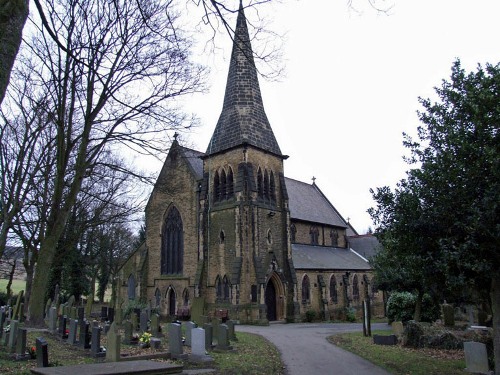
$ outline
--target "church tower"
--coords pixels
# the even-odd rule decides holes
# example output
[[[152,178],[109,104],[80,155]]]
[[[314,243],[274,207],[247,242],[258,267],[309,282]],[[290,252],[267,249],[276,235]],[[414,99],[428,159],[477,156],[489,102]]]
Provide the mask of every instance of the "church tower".
[[[261,94],[244,11],[240,4],[223,106],[219,119],[203,159],[203,182],[200,188],[200,214],[199,237],[202,253],[202,266],[197,276],[199,295],[204,297],[207,310],[227,310],[230,316],[245,322],[263,322],[270,320],[294,319],[297,312],[296,279],[291,257],[291,246],[288,230],[290,222],[287,193],[285,184],[283,162],[288,157],[282,154],[266,115]]]

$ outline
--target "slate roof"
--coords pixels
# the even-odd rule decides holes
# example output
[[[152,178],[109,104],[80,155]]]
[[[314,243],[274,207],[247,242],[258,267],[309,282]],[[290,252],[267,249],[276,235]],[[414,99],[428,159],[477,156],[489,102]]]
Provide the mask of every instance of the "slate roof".
[[[315,269],[319,270],[323,269],[340,270],[367,270],[371,269],[370,265],[357,254],[349,249],[333,247],[318,246],[299,244],[292,244],[292,257],[294,265],[296,269]]]
[[[368,234],[367,235],[349,236],[349,243],[350,247],[362,256],[369,260],[372,257],[377,253],[378,249],[381,245],[377,238],[374,235]]]
[[[190,165],[197,179],[201,179],[203,176],[203,160],[200,158],[205,155],[203,153],[195,150],[180,146],[184,156]]]
[[[288,178],[284,178],[289,198],[289,204],[290,214],[292,219],[301,220],[343,227],[348,227],[345,221],[334,207],[319,189],[316,184],[309,184]]]
[[[252,51],[246,20],[241,2],[235,31],[234,40],[222,111],[206,152],[209,156],[242,145],[249,145],[282,157],[280,149],[265,112]]]

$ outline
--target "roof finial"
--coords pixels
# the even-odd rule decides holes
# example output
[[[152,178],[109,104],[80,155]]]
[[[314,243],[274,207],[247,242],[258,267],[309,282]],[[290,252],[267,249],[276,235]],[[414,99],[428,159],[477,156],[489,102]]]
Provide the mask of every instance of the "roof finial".
[[[312,178],[313,184],[315,184],[316,177],[314,175]]]
[[[177,141],[177,139],[179,135],[176,131],[173,136],[174,137],[174,141]]]

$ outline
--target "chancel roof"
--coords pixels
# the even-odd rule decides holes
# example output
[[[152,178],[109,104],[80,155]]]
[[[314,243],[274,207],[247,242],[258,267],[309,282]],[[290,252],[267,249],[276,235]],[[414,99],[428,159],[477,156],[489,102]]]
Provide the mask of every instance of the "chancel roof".
[[[299,244],[292,244],[292,256],[294,267],[297,269],[318,269],[341,270],[370,270],[371,268],[368,262],[350,249],[343,248],[319,246]]]
[[[180,148],[185,158],[191,167],[193,171],[195,174],[196,179],[201,179],[203,176],[203,162],[201,158],[204,154],[204,153],[195,150],[180,146]]]
[[[222,112],[206,151],[207,155],[215,154],[238,146],[247,145],[255,147],[282,157],[280,149],[265,112],[251,46],[247,24],[241,3],[234,36],[234,40]]]
[[[289,203],[290,215],[292,219],[331,225],[342,227],[347,227],[346,223],[339,213],[319,189],[316,184],[309,184],[288,178],[285,178],[286,187],[289,198]]]
[[[349,236],[349,243],[350,247],[362,256],[368,260],[375,255],[381,247],[381,245],[377,238],[374,235],[368,234],[367,235]]]

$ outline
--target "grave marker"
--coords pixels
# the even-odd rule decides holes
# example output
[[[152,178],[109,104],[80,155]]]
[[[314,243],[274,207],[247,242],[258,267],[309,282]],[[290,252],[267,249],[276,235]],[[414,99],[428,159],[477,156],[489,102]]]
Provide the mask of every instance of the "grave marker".
[[[217,350],[223,351],[232,350],[232,346],[229,345],[228,330],[228,326],[225,324],[221,324],[218,328],[217,342],[216,349]]]
[[[161,337],[159,321],[159,315],[155,313],[151,315],[151,320],[150,324],[151,328],[151,333],[155,338]]]
[[[133,335],[133,330],[132,323],[128,320],[126,320],[123,325],[124,329],[124,331],[123,344],[128,345],[130,346]]]
[[[488,358],[487,355],[486,345],[482,343],[476,342],[464,342],[464,346],[466,366],[466,372],[485,374],[489,372]]]
[[[100,343],[101,333],[101,329],[99,326],[93,325],[92,329],[91,346],[91,356],[95,358],[97,357],[101,357],[105,356],[105,354],[101,349]]]
[[[37,363],[37,367],[49,367],[48,356],[48,345],[45,339],[41,337],[40,338],[36,338],[36,351]]]
[[[170,353],[171,351],[172,358],[181,358],[184,356],[183,351],[182,340],[181,329],[181,325],[176,323],[168,323],[168,338]]]
[[[68,343],[72,344],[72,345],[76,344],[77,340],[77,334],[78,324],[78,320],[72,319],[70,319],[69,332],[68,339]]]
[[[116,362],[120,360],[120,349],[121,337],[118,333],[116,323],[112,323],[109,330],[107,334],[106,361],[111,362]]]
[[[186,338],[185,342],[186,346],[192,347],[191,346],[191,330],[197,327],[196,323],[189,321],[185,323],[185,330]]]
[[[143,333],[147,331],[148,323],[148,315],[146,311],[142,311],[140,315],[140,332]]]
[[[192,339],[192,354],[190,359],[196,362],[210,362],[214,359],[206,354],[206,347],[205,338],[206,336],[204,328],[193,328],[191,333]]]
[[[203,326],[205,333],[205,344],[206,350],[212,350],[213,334],[213,328],[211,324],[209,323],[205,323]]]
[[[7,346],[8,348],[8,352],[13,353],[15,350],[16,343],[18,331],[19,323],[17,320],[11,320],[10,325],[10,329],[8,341]]]
[[[87,321],[83,321],[83,322],[80,326],[79,344],[85,349],[89,349],[91,346],[90,339],[91,341],[90,327],[90,323]]]
[[[26,347],[27,333],[27,329],[25,328],[18,328],[17,337],[16,350],[16,354],[18,359],[24,358],[26,355]]]

